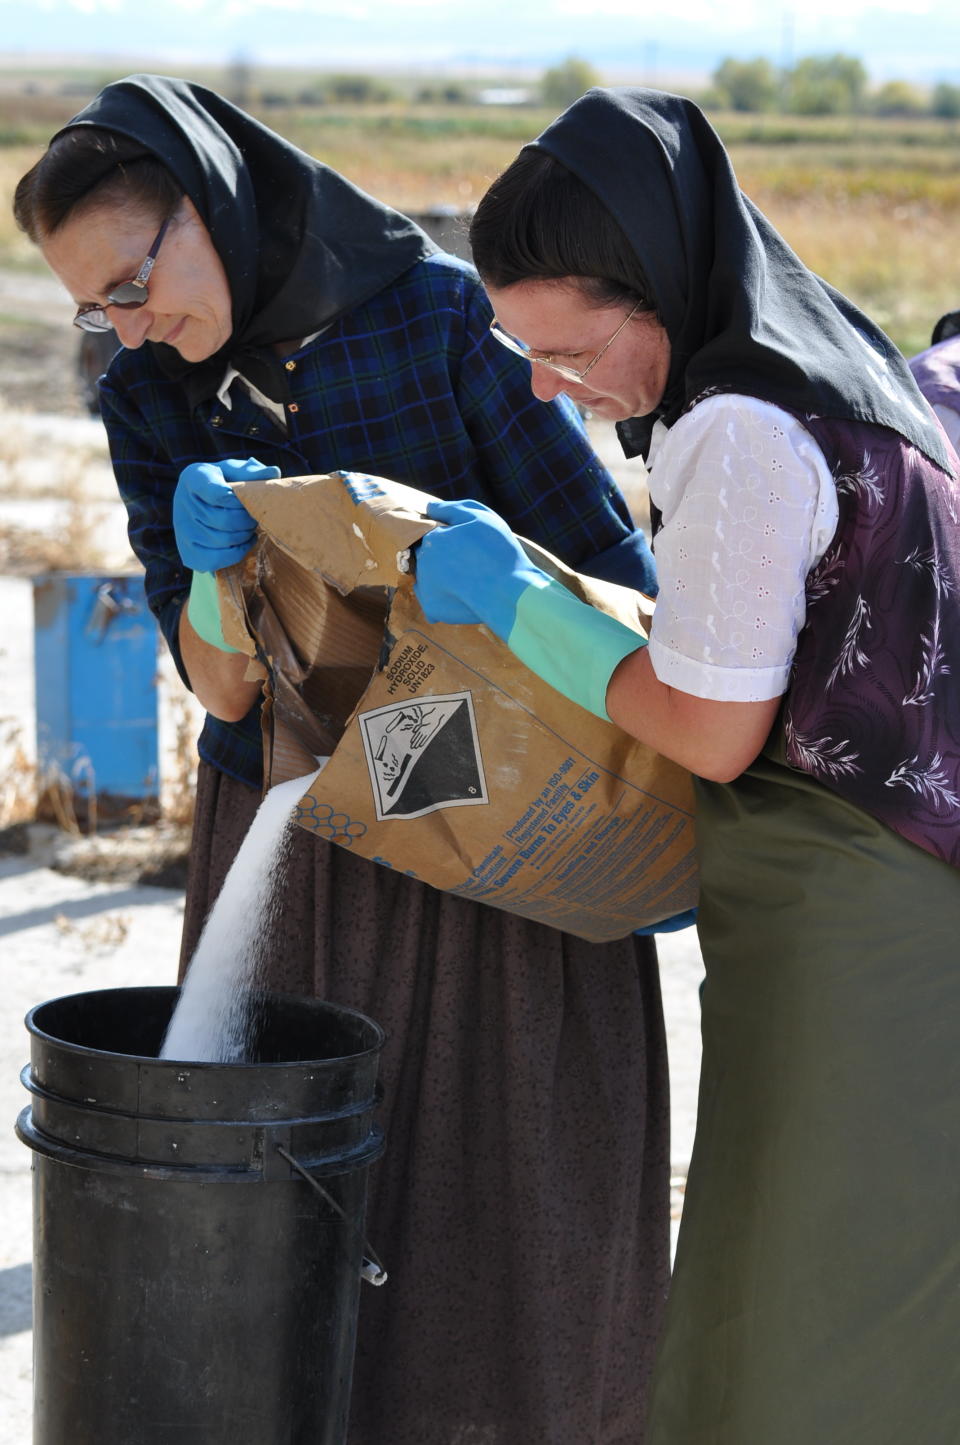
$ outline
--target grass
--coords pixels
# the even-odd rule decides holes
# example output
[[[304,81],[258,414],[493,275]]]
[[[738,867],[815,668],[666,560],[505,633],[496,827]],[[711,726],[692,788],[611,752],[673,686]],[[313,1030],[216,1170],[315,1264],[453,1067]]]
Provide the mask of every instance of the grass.
[[[29,760],[23,745],[20,725],[13,717],[0,715],[0,830],[25,821],[33,817],[36,804],[36,788],[35,769]]]

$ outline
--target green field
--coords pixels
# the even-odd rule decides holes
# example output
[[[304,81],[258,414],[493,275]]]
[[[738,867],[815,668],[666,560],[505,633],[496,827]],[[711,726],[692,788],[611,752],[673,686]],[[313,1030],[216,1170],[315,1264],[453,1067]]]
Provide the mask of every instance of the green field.
[[[960,304],[960,133],[957,122],[916,119],[766,117],[718,114],[711,117],[728,145],[743,187],[809,265],[867,310],[908,354],[926,345],[934,319]],[[412,212],[439,205],[470,209],[492,179],[553,116],[539,108],[420,105],[410,100],[367,106],[262,106],[257,113],[269,124],[385,200]],[[39,153],[46,138],[83,104],[83,84],[92,91],[103,77],[76,78],[70,96],[39,87],[32,96],[0,91],[0,190],[4,201],[0,227],[0,265],[36,265],[31,249],[16,233],[9,218],[9,198],[17,178]]]

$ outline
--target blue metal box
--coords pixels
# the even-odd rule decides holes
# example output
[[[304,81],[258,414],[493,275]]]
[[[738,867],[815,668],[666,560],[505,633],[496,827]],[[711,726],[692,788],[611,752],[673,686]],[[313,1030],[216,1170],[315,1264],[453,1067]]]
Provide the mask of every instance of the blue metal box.
[[[87,812],[91,805],[102,815],[115,815],[131,804],[156,804],[159,784],[157,677],[159,631],[145,601],[142,575],[52,574],[34,578],[36,706],[38,762],[41,792],[58,781]]]

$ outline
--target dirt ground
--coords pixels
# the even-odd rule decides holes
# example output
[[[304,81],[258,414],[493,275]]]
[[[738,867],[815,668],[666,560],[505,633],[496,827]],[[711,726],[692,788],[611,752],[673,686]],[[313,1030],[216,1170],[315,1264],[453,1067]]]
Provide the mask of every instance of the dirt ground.
[[[45,411],[77,416],[86,414],[78,379],[79,331],[71,325],[73,309],[69,298],[54,277],[40,273],[0,270],[0,407]]]

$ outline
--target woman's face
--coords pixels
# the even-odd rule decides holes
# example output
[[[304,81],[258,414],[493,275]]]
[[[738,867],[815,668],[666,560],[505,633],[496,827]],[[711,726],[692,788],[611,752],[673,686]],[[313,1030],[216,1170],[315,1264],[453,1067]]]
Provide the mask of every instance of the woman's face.
[[[187,362],[201,362],[220,349],[232,332],[232,305],[226,274],[207,230],[190,200],[184,197],[162,241],[147,287],[149,295],[144,305],[133,310],[110,306],[106,312],[122,345],[135,350],[146,340],[170,344]],[[78,304],[103,303],[115,286],[136,276],[156,236],[160,221],[144,211],[105,205],[72,217],[40,246],[44,258]]]
[[[575,280],[537,280],[516,283],[502,289],[486,288],[500,326],[531,349],[531,389],[540,400],[549,401],[563,391],[583,407],[608,420],[617,421],[648,414],[657,407],[666,389],[670,363],[670,344],[665,329],[650,312],[640,312],[634,315],[580,384],[564,378],[534,359],[544,356],[582,372],[609,341],[629,313],[629,304],[598,307],[580,288]]]

